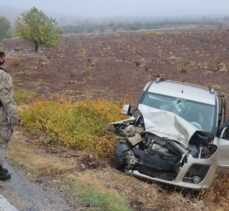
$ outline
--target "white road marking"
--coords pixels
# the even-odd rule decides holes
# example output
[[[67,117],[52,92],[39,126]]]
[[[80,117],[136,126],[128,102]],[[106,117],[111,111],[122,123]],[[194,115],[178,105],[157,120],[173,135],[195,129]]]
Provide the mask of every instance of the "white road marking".
[[[8,202],[6,198],[1,195],[0,196],[0,211],[18,211],[15,207]]]

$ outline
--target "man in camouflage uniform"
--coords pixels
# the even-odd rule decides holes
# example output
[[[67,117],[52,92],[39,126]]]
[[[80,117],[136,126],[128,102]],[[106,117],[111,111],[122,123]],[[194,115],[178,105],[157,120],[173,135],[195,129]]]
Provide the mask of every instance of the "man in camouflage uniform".
[[[11,76],[2,68],[3,63],[4,65],[4,60],[5,56],[4,52],[0,51],[0,180],[5,180],[10,179],[11,175],[9,173],[7,169],[3,168],[3,163],[5,159],[5,153],[7,145],[12,135],[13,131],[13,126],[19,119],[19,117],[16,112],[16,105],[13,98],[13,85]]]

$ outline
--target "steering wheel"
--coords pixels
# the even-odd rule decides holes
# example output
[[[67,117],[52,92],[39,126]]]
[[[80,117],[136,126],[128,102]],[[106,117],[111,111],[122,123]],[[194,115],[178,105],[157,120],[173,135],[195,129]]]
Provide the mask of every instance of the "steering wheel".
[[[201,125],[197,122],[191,122],[192,125],[199,129],[202,129]]]

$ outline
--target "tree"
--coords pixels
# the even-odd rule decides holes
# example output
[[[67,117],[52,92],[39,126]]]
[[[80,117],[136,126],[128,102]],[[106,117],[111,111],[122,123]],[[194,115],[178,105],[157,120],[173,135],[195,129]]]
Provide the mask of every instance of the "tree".
[[[57,26],[56,20],[52,18],[47,16],[40,10],[38,10],[35,6],[28,11],[24,12],[21,16],[17,18],[16,22],[15,31],[16,36],[29,40],[33,42],[35,46],[35,52],[38,52],[39,46],[42,45],[46,47],[55,47],[60,36],[61,31]]]
[[[10,23],[5,17],[1,16],[0,17],[0,40],[5,39],[3,38],[8,38],[10,35],[10,27],[11,29]]]

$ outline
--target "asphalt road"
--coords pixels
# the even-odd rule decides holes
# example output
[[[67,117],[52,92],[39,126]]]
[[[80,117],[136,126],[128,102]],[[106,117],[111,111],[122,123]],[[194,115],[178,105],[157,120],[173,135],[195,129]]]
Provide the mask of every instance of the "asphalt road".
[[[6,198],[4,196],[0,195],[0,210],[3,211],[17,211],[17,210],[14,206],[10,204]]]
[[[50,190],[38,183],[32,181],[25,175],[23,171],[13,166],[6,162],[4,166],[8,169],[12,176],[10,180],[4,182],[0,182],[0,193],[3,195],[0,195],[0,211],[12,211],[16,210],[31,211],[70,211],[74,209],[70,208],[64,198],[60,196],[55,192]]]

